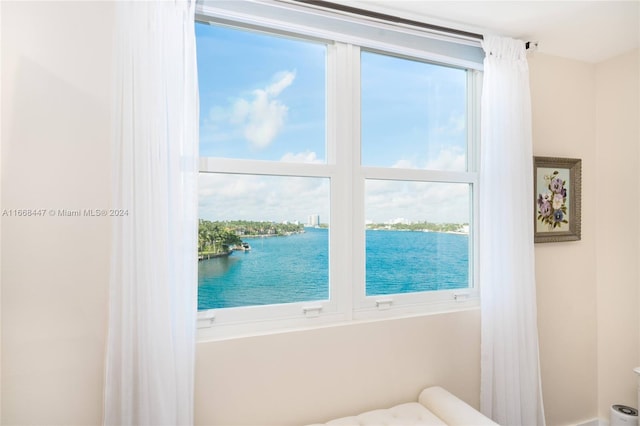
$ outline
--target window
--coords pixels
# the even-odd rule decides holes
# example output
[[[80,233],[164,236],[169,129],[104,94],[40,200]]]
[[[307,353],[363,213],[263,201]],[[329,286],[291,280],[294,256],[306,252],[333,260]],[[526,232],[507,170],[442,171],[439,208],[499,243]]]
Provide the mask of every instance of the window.
[[[199,267],[199,310],[289,303],[328,299],[328,227],[319,225],[320,217],[326,217],[325,213],[329,204],[329,181],[325,178],[223,174],[205,172],[200,175],[200,229],[201,245]],[[230,234],[225,241],[225,231]]]
[[[467,167],[467,70],[449,67],[393,56],[363,51],[361,55],[361,124],[362,166],[369,166],[458,171],[466,171]]]
[[[380,180],[366,179],[365,208],[367,213],[366,230],[366,296],[373,296],[467,288],[469,284],[469,225],[468,221],[469,205],[469,185],[465,184]]]
[[[432,38],[410,31],[379,31],[379,25],[335,18],[328,14],[308,14],[302,6],[253,4],[249,11],[244,2],[204,3],[196,25],[200,102],[199,267],[198,306],[202,333],[211,337],[275,329],[470,307],[476,304],[474,214],[477,188],[476,153],[480,49]]]

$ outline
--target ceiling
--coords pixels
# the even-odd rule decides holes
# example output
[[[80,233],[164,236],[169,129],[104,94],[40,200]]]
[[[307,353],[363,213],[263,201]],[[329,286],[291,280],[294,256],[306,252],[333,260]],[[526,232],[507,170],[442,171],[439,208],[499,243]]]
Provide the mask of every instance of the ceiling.
[[[494,34],[538,42],[538,52],[570,58],[593,63],[597,63],[640,46],[640,0],[614,1],[607,0],[593,1],[562,1],[548,0],[526,1],[471,1],[387,0],[334,0],[334,2],[429,23],[482,34]]]

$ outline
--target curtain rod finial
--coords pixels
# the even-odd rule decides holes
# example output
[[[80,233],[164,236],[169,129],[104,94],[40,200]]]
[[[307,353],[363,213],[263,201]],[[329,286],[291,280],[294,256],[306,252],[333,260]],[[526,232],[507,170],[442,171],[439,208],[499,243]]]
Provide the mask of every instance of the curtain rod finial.
[[[532,52],[537,50],[539,42],[537,41],[527,41],[525,44],[525,49],[528,51],[532,51]]]

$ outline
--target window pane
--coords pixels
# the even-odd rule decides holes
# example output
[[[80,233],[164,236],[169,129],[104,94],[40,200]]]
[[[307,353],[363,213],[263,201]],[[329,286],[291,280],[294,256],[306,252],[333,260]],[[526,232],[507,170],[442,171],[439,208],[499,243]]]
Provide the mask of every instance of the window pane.
[[[293,162],[324,163],[326,158],[325,137],[326,59],[326,45],[219,26],[196,23],[196,33],[200,102],[200,156]]]
[[[362,165],[369,166],[411,168],[454,171],[465,171],[467,162],[466,71],[432,64],[363,51],[361,55],[361,115]]]
[[[366,231],[366,296],[461,288],[469,287],[469,184],[463,184],[376,180],[367,180],[365,185]]]
[[[328,258],[329,178],[313,178],[201,173],[199,185],[199,249],[198,310],[218,308],[274,304],[329,299]]]

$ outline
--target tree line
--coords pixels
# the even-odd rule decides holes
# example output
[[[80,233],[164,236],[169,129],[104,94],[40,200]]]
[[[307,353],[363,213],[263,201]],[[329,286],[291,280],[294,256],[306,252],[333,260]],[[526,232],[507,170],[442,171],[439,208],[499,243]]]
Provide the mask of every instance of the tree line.
[[[228,253],[233,247],[242,243],[242,237],[271,236],[292,235],[290,234],[303,232],[304,226],[299,224],[266,222],[262,221],[244,221],[240,220],[232,221],[211,221],[199,219],[198,242],[198,250],[199,254],[219,254]]]
[[[368,224],[366,229],[383,229],[396,230],[419,231],[444,232],[463,232],[468,224],[450,223],[432,223],[424,221],[425,222],[419,222],[408,224],[401,223],[391,224]]]

